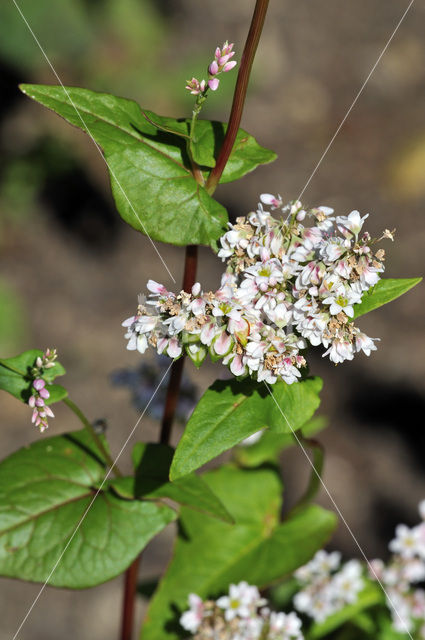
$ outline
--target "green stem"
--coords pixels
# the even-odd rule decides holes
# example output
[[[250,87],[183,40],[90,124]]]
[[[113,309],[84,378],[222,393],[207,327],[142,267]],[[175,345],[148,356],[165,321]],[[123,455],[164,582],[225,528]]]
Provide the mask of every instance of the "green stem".
[[[290,514],[313,501],[318,492],[322,483],[322,476],[324,464],[324,449],[322,444],[314,438],[307,438],[298,433],[297,436],[297,441],[302,447],[312,449],[313,456],[312,469],[308,485],[306,490],[295,506],[291,509]],[[290,517],[288,513],[286,517]]]
[[[93,426],[80,409],[69,397],[63,399],[63,401],[68,407],[80,420],[84,426],[90,433],[96,445],[101,452],[110,468],[111,468],[117,477],[122,477],[123,475],[113,460],[103,443],[101,439],[96,432]]]
[[[210,195],[215,191],[234,145],[241,121],[252,66],[262,31],[268,7],[269,0],[257,0],[242,57],[235,89],[230,117],[225,137],[217,159],[216,165],[211,172],[206,184],[206,189]]]

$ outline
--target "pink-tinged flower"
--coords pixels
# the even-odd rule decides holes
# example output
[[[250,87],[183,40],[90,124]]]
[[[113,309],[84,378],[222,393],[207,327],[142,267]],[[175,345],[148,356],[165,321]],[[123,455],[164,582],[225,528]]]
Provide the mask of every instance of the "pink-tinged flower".
[[[231,336],[227,333],[223,331],[220,336],[215,339],[212,343],[212,348],[215,354],[222,356],[226,355],[230,350],[233,344],[233,340]]]
[[[354,210],[347,216],[336,216],[336,222],[341,233],[345,234],[346,230],[350,232],[357,237],[363,225],[364,220],[370,215],[366,214],[365,216],[361,217],[359,211]]]
[[[219,85],[220,80],[214,77],[209,80],[208,83],[209,88],[213,91],[216,91]]]
[[[212,75],[214,76],[215,75],[219,72],[219,68],[218,64],[216,60],[215,60],[209,65],[208,69],[208,72]]]
[[[197,631],[201,623],[203,618],[204,606],[203,602],[201,598],[195,594],[190,594],[188,598],[189,604],[190,609],[183,614],[180,619],[180,623],[183,628],[193,634]]]
[[[368,357],[370,355],[371,351],[378,350],[374,342],[379,340],[379,338],[371,338],[362,332],[359,331],[356,335],[355,340],[356,350],[358,353],[361,349]]]
[[[200,81],[193,77],[191,80],[188,80],[185,88],[190,91],[191,95],[198,95],[202,93],[204,93],[206,86],[206,81],[204,80]]]
[[[166,296],[170,295],[168,291],[165,286],[151,279],[149,280],[148,281],[147,286],[148,290],[152,293],[157,295]]]
[[[260,195],[260,201],[265,204],[271,206],[273,210],[274,209],[282,206],[282,200],[280,195],[278,195],[277,199],[273,194],[267,193],[265,193]]]
[[[169,357],[173,358],[177,358],[181,355],[182,351],[182,348],[177,339],[178,338],[172,337],[169,341],[167,349],[167,353]]]
[[[244,364],[243,362],[243,358],[241,355],[237,355],[231,360],[230,365],[230,370],[236,377],[241,376],[247,373],[247,368]]]
[[[45,384],[46,384],[44,380],[40,378],[39,378],[33,381],[33,387],[38,391],[42,390],[45,386]]]

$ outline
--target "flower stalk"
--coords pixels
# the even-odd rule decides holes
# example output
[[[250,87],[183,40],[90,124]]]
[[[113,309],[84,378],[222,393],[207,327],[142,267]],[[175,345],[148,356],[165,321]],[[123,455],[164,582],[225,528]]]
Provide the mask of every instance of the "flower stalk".
[[[261,35],[269,3],[269,0],[257,0],[251,22],[250,28],[245,45],[238,74],[229,121],[225,137],[217,159],[216,165],[213,169],[206,184],[206,189],[210,195],[215,191],[228,160],[234,144],[241,120],[248,86],[253,62]]]

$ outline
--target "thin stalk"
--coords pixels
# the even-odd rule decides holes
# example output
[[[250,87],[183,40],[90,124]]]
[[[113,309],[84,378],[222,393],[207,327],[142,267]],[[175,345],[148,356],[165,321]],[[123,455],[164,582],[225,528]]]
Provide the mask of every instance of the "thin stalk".
[[[122,615],[121,634],[120,636],[121,640],[131,640],[133,633],[135,606],[135,596],[137,588],[139,568],[142,556],[141,553],[132,563],[125,573],[123,601]]]
[[[101,439],[96,432],[93,426],[80,409],[70,398],[67,397],[62,400],[68,407],[80,420],[84,426],[90,433],[93,440],[105,459],[105,460],[117,477],[122,477],[123,475],[107,450]]]
[[[211,194],[215,191],[232,150],[241,121],[252,66],[262,31],[268,7],[269,0],[257,0],[251,22],[250,28],[245,45],[238,74],[229,121],[225,137],[217,159],[216,165],[213,169],[206,183],[206,190]]]

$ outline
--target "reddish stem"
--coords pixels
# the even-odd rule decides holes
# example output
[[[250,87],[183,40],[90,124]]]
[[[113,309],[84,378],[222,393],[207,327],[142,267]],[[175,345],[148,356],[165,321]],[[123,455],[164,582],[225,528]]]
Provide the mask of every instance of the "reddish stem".
[[[172,425],[174,418],[179,394],[184,362],[184,356],[172,364],[170,379],[168,386],[166,399],[161,427],[160,438],[160,444],[168,444],[170,438]],[[124,582],[124,595],[122,615],[121,640],[131,640],[134,621],[135,601],[138,573],[141,558],[141,554],[134,561],[125,573]],[[182,287],[184,291],[190,292],[196,278],[198,249],[196,245],[188,245],[186,248],[183,283]]]
[[[171,372],[161,426],[160,441],[161,444],[168,444],[170,439],[172,425],[177,405],[184,363],[184,357],[180,357],[179,360],[175,361],[171,368]],[[186,249],[184,274],[182,287],[184,291],[190,292],[195,282],[196,276],[198,249],[196,245],[188,245]]]
[[[209,177],[206,184],[206,190],[211,194],[213,193],[218,184],[233,147],[240,124],[250,76],[252,66],[268,8],[269,0],[257,0],[242,57],[235,89],[229,122],[224,140],[218,156],[216,164]]]
[[[121,637],[120,635],[121,640],[131,640],[133,632],[135,607],[135,596],[137,588],[138,576],[138,572],[141,559],[141,555],[139,555],[133,562],[127,570],[124,579],[124,590],[122,614]]]

